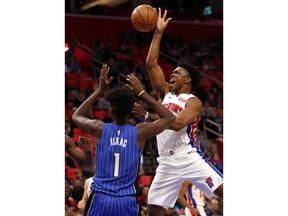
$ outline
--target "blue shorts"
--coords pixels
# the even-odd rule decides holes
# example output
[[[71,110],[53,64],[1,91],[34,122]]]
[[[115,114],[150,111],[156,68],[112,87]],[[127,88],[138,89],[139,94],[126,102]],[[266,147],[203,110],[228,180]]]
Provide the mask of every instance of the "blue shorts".
[[[136,197],[132,196],[126,196],[120,197],[103,194],[96,192],[98,193],[94,193],[92,199],[91,204],[88,210],[88,216],[138,216],[139,214],[139,210],[137,202]]]

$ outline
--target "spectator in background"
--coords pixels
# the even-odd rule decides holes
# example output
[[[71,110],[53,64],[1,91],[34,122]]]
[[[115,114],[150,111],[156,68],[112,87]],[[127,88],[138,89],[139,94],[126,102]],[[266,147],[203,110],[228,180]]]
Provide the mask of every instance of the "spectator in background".
[[[223,163],[218,154],[219,153],[214,153],[211,162],[222,174],[223,172]]]
[[[65,72],[70,73],[81,73],[81,70],[80,65],[75,57],[76,56],[71,56],[69,60],[66,65],[67,67],[67,71]]]
[[[211,142],[207,141],[206,140],[204,152],[205,153],[205,157],[209,159],[209,161],[211,161],[213,157],[214,153],[213,144]]]
[[[210,105],[209,101],[204,101],[202,111],[202,121],[205,121],[207,119],[214,120],[215,118],[215,114],[213,109]]]
[[[102,110],[109,110],[110,106],[110,104],[107,99],[107,97],[108,93],[106,92],[103,93],[103,94],[99,99],[97,103],[97,109]]]
[[[76,178],[74,181],[73,185],[73,189],[71,191],[72,196],[75,202],[78,203],[82,198],[84,191],[83,184],[84,182],[80,179]]]
[[[223,216],[223,213],[221,209],[220,208],[219,198],[215,196],[216,197],[211,198],[208,203],[208,204],[205,208],[205,212],[207,216]]]

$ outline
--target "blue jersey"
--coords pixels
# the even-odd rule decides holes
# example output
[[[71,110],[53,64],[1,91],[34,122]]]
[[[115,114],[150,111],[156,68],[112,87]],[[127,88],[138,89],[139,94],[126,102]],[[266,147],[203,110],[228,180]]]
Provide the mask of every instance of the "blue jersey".
[[[132,125],[118,126],[113,123],[109,123],[103,125],[102,135],[96,147],[96,171],[95,175],[93,179],[94,183],[91,190],[97,193],[101,193],[113,196],[125,196],[134,195],[136,191],[135,192],[134,184],[136,180],[138,169],[138,165],[141,153],[141,151],[137,143],[137,127]]]

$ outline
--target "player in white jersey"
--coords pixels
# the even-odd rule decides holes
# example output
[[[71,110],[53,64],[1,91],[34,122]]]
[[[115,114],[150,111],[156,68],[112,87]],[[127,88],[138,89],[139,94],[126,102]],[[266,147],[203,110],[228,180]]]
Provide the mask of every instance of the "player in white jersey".
[[[165,81],[164,73],[158,63],[159,52],[160,48],[160,42],[165,29],[172,18],[166,19],[167,9],[161,16],[161,10],[159,7],[157,26],[148,53],[146,61],[147,68],[153,88],[162,99],[162,104],[170,110],[176,117],[175,121],[170,128],[165,130],[157,136],[157,144],[159,156],[157,160],[159,164],[148,195],[148,216],[163,215],[168,207],[173,207],[178,197],[182,183],[186,180],[191,182],[204,193],[208,199],[216,195],[223,198],[223,176],[212,164],[203,159],[204,153],[200,151],[200,146],[197,145],[195,132],[201,115],[202,103],[196,96],[191,93],[200,80],[200,72],[197,67],[187,64],[180,64],[171,74],[169,83]]]
[[[85,181],[84,186],[84,192],[82,198],[78,203],[77,205],[79,207],[77,208],[84,209],[90,194],[91,194],[92,190],[91,189],[91,184],[93,181],[93,177],[89,177],[91,178],[87,178]]]
[[[178,200],[185,208],[185,215],[188,216],[206,216],[205,209],[204,211],[205,201],[205,197],[203,193],[194,185],[190,182],[188,181],[184,181],[184,183],[182,185],[178,199]]]

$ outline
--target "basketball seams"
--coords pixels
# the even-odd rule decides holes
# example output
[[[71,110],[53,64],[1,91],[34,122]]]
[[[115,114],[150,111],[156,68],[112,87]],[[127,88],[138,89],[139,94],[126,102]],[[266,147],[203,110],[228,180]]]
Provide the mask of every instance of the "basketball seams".
[[[152,30],[157,24],[157,18],[155,21],[155,17],[158,18],[157,12],[149,5],[141,5],[132,12],[131,17],[131,21],[134,27],[138,30],[143,32],[147,32]],[[149,13],[154,13],[154,15],[152,14]],[[156,20],[156,24],[155,22]]]
[[[136,10],[142,19],[143,21],[144,26],[146,24],[145,21],[145,20],[142,16],[138,9]]]
[[[153,21],[155,17],[158,18],[158,14],[156,13],[155,12],[154,16],[150,22],[151,23],[153,23]],[[157,26],[157,21],[156,24]]]
[[[147,27],[148,28],[150,23],[149,18],[149,13],[150,15],[149,11],[149,7],[147,4],[146,8],[146,12],[147,16],[146,22],[147,21],[149,22],[144,24],[146,24],[145,31],[147,31]],[[149,24],[148,25],[148,23],[149,23]]]

